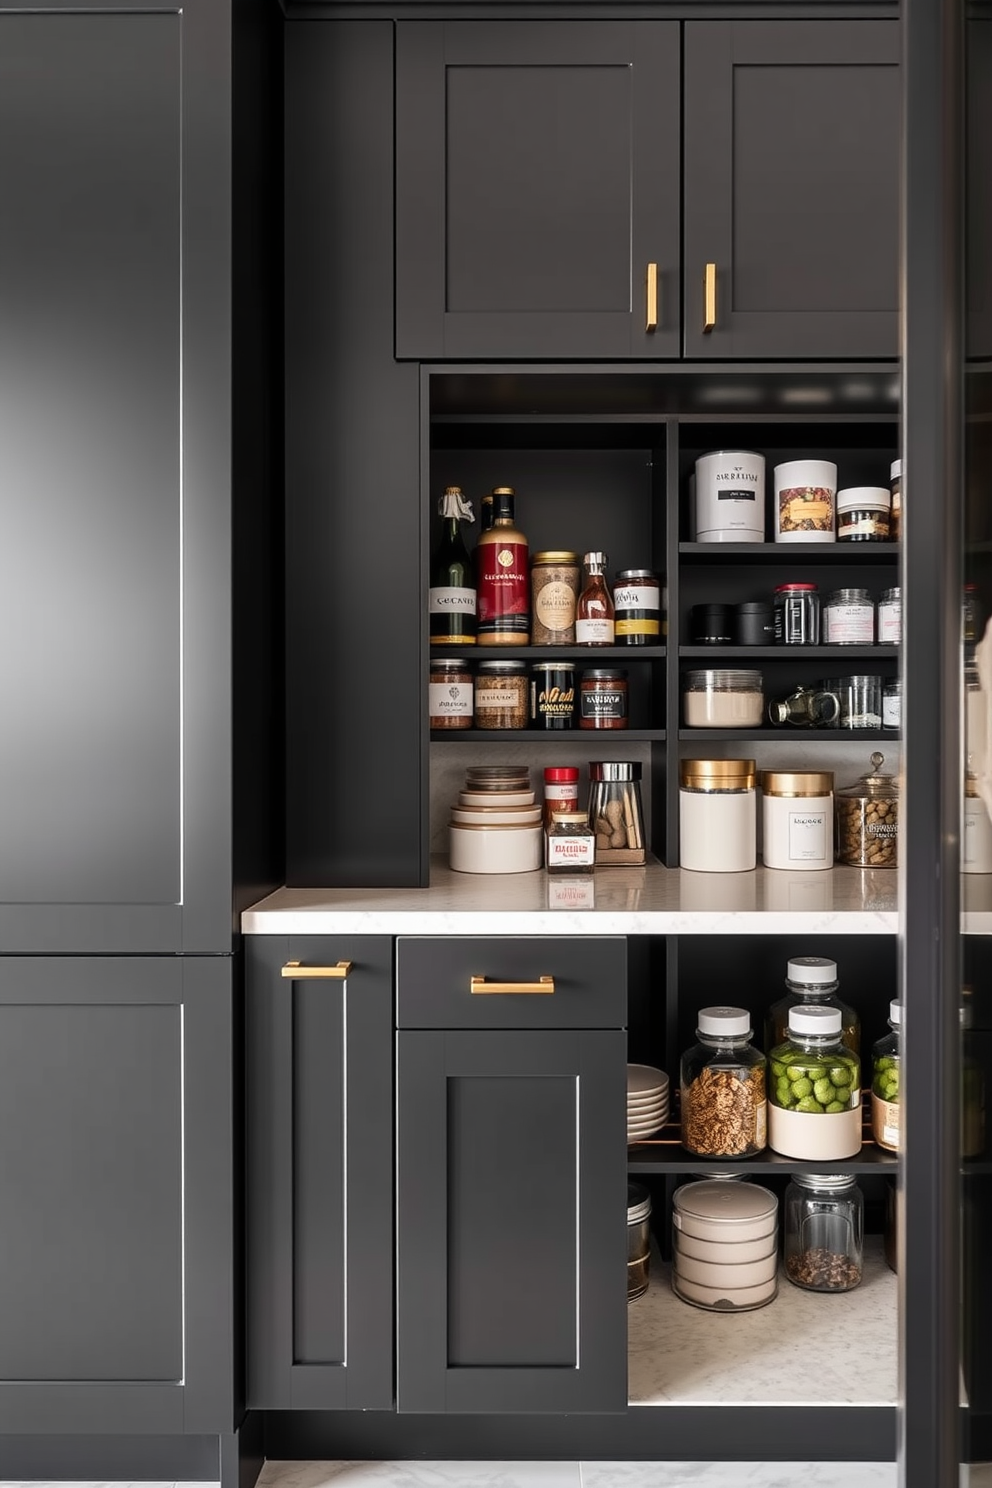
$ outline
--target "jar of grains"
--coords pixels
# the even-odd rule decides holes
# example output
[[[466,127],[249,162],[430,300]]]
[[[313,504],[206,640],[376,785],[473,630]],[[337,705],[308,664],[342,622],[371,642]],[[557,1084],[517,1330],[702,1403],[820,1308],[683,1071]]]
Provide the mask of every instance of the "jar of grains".
[[[837,492],[837,537],[839,542],[873,542],[888,541],[890,533],[891,494],[887,488],[859,487],[842,489]]]
[[[759,728],[763,723],[764,707],[762,674],[758,671],[731,669],[708,669],[687,672],[683,685],[683,704],[686,727],[719,728]]]
[[[615,640],[618,645],[638,646],[658,644],[661,633],[661,590],[657,574],[648,569],[628,569],[617,572],[613,596],[615,612]]]
[[[527,729],[529,721],[529,692],[526,661],[495,660],[478,663],[475,691],[475,726],[480,729],[505,730]]]
[[[898,788],[892,775],[879,773],[885,757],[877,751],[871,755],[871,771],[852,786],[838,790],[835,794],[835,811],[837,827],[837,855],[840,862],[860,867],[896,868],[898,858]]]
[[[718,1006],[701,1009],[697,1018],[697,1043],[684,1054],[681,1061],[681,1145],[689,1152],[702,1157],[735,1158],[754,1156],[764,1148],[766,1141],[765,1057],[751,1043],[753,1033],[749,1012],[737,1007]]]
[[[580,685],[579,714],[579,727],[583,729],[619,730],[628,728],[628,694],[627,671],[615,668],[590,668],[582,674]]]
[[[842,644],[871,645],[874,640],[874,605],[866,589],[850,587],[834,591],[829,597],[823,611],[823,639],[825,644]]]
[[[570,645],[575,643],[576,604],[579,591],[580,569],[579,554],[569,551],[555,550],[534,553],[531,562],[532,619],[531,645]]]
[[[756,867],[755,759],[706,760],[685,758],[680,765],[679,818],[679,859],[681,868],[703,872],[746,872]]]
[[[437,659],[430,662],[429,689],[429,727],[433,730],[447,730],[470,729],[473,725],[473,685],[471,673],[466,662],[460,659]]]

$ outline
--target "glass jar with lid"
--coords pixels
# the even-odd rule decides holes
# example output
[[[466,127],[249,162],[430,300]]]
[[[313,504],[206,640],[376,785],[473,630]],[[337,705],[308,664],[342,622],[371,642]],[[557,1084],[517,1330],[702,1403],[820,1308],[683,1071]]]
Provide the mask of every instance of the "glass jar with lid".
[[[893,586],[882,591],[877,608],[877,644],[899,645],[901,641],[902,618],[901,587]]]
[[[820,640],[821,604],[817,585],[812,582],[778,584],[774,592],[774,636],[776,644],[817,645]]]
[[[683,706],[686,727],[739,729],[760,727],[763,721],[764,705],[762,675],[760,671],[737,669],[706,669],[686,672],[683,683]]]
[[[628,674],[625,669],[605,667],[589,668],[581,674],[579,696],[579,729],[612,730],[625,730],[628,726]]]
[[[701,1009],[697,1018],[697,1042],[681,1058],[681,1142],[685,1150],[700,1157],[741,1158],[757,1155],[766,1145],[766,1059],[752,1044],[751,1014],[739,1007],[717,1006]]]
[[[837,826],[837,855],[840,862],[860,867],[896,868],[898,859],[899,793],[894,777],[881,771],[885,756],[876,751],[870,757],[871,770],[852,786],[839,789],[835,794],[835,818]]]
[[[489,660],[478,663],[475,686],[474,707],[475,728],[490,730],[515,730],[528,728],[530,720],[528,665],[525,661],[509,660]]]
[[[534,552],[531,558],[531,604],[532,620],[531,645],[575,645],[576,610],[580,579],[579,554],[564,550]]]
[[[452,730],[471,729],[473,725],[474,700],[472,675],[467,662],[458,658],[440,658],[431,660],[429,678],[429,725],[432,730]]]
[[[620,570],[616,576],[613,598],[615,610],[615,640],[617,645],[640,646],[658,644],[661,636],[661,584],[658,576],[652,569],[631,569]]]
[[[589,764],[590,789],[589,820],[595,834],[596,864],[636,865],[645,862],[646,848],[640,790],[642,767],[638,761],[594,761]]]
[[[585,812],[554,812],[546,839],[546,869],[549,874],[570,873],[592,873],[595,862],[595,846],[592,830]]]
[[[784,1249],[786,1274],[792,1283],[804,1289],[822,1292],[850,1291],[861,1282],[863,1269],[864,1199],[853,1175],[803,1174],[796,1173],[786,1188],[784,1204]]]
[[[823,639],[825,644],[852,645],[871,645],[874,640],[875,608],[867,589],[850,587],[839,589],[831,593],[823,609]]]
[[[806,1004],[790,1009],[787,1039],[769,1052],[768,1145],[781,1155],[800,1159],[832,1161],[856,1156],[861,1148],[860,1061],[841,1043],[842,1015],[839,1009],[815,1004]]]
[[[745,872],[756,867],[756,768],[754,759],[707,760],[686,758],[680,765],[679,818],[679,855],[681,868],[703,872]]]
[[[890,464],[890,497],[891,501],[890,522],[890,539],[897,541],[901,539],[902,497],[902,462],[900,458]]]
[[[900,1151],[900,1109],[901,1063],[900,1041],[901,1025],[901,1005],[897,999],[890,1003],[888,1024],[891,1031],[873,1044],[872,1055],[871,1116],[873,1137],[880,1147],[896,1152]]]
[[[767,1052],[785,1041],[788,1033],[788,1019],[792,1008],[816,1004],[838,1009],[842,1016],[841,1040],[855,1057],[859,1057],[861,1028],[859,1015],[838,996],[839,980],[837,963],[828,957],[799,955],[788,959],[785,983],[786,995],[771,1005],[766,1016],[764,1034],[764,1045]]]
[[[887,541],[890,536],[891,493],[887,487],[858,487],[839,490],[836,495],[837,519],[837,542],[872,542]]]

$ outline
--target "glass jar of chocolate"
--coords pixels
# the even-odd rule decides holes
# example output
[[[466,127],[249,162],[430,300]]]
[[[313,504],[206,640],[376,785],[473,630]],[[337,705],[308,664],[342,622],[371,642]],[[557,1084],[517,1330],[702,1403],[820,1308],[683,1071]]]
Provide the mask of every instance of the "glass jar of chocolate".
[[[535,663],[532,667],[530,702],[530,715],[532,724],[538,729],[552,731],[574,728],[576,696],[574,663],[557,660]]]
[[[626,729],[628,725],[628,698],[627,671],[615,668],[591,668],[582,673],[580,688],[579,728],[584,729]]]
[[[659,643],[661,632],[661,588],[657,574],[648,569],[628,569],[617,572],[613,596],[615,612],[615,640],[617,645],[641,646]]]

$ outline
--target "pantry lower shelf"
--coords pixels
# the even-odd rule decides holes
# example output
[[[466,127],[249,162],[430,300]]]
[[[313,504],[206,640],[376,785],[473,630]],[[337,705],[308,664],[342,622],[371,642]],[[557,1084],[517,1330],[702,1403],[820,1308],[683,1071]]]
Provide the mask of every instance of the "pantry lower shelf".
[[[781,1273],[777,1299],[762,1309],[739,1314],[707,1312],[680,1301],[671,1290],[671,1267],[652,1249],[649,1289],[628,1306],[628,1393],[630,1405],[889,1406],[898,1402],[898,1319],[897,1278],[885,1263],[880,1236],[865,1237],[863,1281],[855,1291],[835,1294],[812,1293],[793,1286]]]

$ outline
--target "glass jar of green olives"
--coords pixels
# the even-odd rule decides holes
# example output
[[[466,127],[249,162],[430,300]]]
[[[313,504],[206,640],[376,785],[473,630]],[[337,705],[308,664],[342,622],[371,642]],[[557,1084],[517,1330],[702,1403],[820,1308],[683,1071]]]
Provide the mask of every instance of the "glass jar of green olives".
[[[788,993],[770,1007],[765,1022],[765,1047],[766,1053],[786,1039],[788,1028],[788,1017],[792,1007],[814,1004],[840,1009],[842,1016],[842,1042],[856,1057],[860,1055],[860,1020],[856,1011],[841,1000],[837,993],[839,984],[837,963],[829,958],[817,956],[795,956],[788,961],[785,985]]]
[[[900,1151],[900,1110],[901,1056],[900,1052],[901,1004],[895,999],[890,1004],[888,1023],[891,1032],[873,1044],[872,1059],[871,1115],[873,1137],[877,1145],[891,1151]]]
[[[805,1289],[823,1292],[847,1291],[857,1286],[862,1280],[864,1208],[863,1195],[852,1175],[794,1174],[786,1190],[784,1204],[785,1230],[784,1250],[786,1274],[792,1283]]]
[[[768,1103],[769,1147],[785,1156],[815,1160],[834,1160],[855,1156],[861,1149],[860,1063],[841,1042],[843,1018],[840,1009],[806,1003],[790,1010],[787,1040],[770,1050]]]

